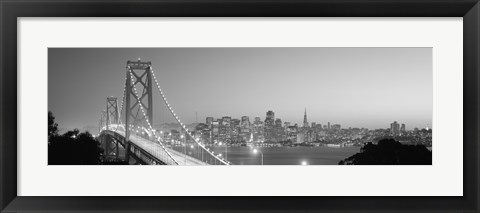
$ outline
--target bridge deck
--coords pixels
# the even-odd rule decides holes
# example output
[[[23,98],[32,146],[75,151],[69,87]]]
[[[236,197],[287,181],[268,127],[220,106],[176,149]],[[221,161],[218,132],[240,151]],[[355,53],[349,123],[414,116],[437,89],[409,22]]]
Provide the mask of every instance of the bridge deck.
[[[162,149],[161,145],[153,141],[146,139],[143,138],[133,134],[131,134],[130,137],[130,141],[133,143],[159,159],[162,159],[159,153],[155,152],[155,150],[162,150]],[[179,165],[185,165],[189,166],[200,165],[210,165],[206,163],[187,155],[185,161],[185,154],[181,153],[177,151],[166,147],[166,148],[170,153],[174,159],[178,162]],[[125,137],[125,133],[121,130],[117,130],[116,132],[124,137]]]

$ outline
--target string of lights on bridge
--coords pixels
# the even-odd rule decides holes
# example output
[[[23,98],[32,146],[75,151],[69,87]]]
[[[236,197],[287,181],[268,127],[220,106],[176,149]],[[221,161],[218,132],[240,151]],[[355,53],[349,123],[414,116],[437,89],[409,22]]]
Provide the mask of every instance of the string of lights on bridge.
[[[169,110],[176,120],[180,125],[185,132],[192,138],[195,143],[207,152],[216,158],[221,162],[227,165],[228,165],[231,163],[221,157],[221,154],[217,155],[212,151],[211,151],[201,143],[200,143],[198,139],[194,137],[193,136],[183,123],[182,123],[178,117],[174,112],[172,108],[166,99],[166,98],[160,86],[154,73],[153,68],[154,67],[150,66],[150,70],[154,80],[157,88],[159,91],[161,95],[163,100],[167,106]]]
[[[167,154],[174,162],[174,163],[178,165],[179,164],[177,161],[166,148],[161,141],[161,137],[156,136],[156,132],[153,128],[149,121],[145,111],[143,107],[143,104],[139,98],[136,88],[135,83],[133,79],[133,75],[131,71],[130,67],[128,67],[130,76],[132,82],[135,95],[136,98],[139,104],[139,108],[140,107],[148,126],[150,131],[152,132],[157,141],[161,146],[162,148]]]
[[[125,85],[123,91],[123,95],[121,103],[120,111],[116,110],[119,119],[117,120],[118,124],[116,126],[114,131],[117,132],[119,127],[123,127],[124,131],[126,131],[126,128],[133,128],[136,133],[139,133],[139,129],[143,132],[147,133],[150,137],[153,133],[153,135],[156,140],[155,142],[159,144],[164,152],[162,152],[167,154],[169,159],[173,161],[174,164],[179,165],[178,161],[173,156],[165,146],[164,143],[165,143],[162,137],[158,136],[150,121],[144,108],[144,104],[139,97],[134,79],[134,75],[132,70],[130,66],[127,66],[127,75],[125,75]],[[128,81],[128,77],[130,77],[135,98],[146,122],[148,126],[148,130],[144,127],[137,126],[130,124],[126,125],[122,124],[121,117],[125,106]],[[214,151],[208,148],[196,138],[192,134],[188,129],[185,124],[181,122],[181,121],[174,111],[172,107],[168,102],[164,93],[154,73],[152,65],[148,67],[155,82],[157,88],[161,95],[163,101],[168,108],[168,109],[175,119],[180,125],[183,131],[191,138],[192,138],[196,145],[201,148],[202,158],[203,160],[203,150],[216,160],[225,165],[230,165],[231,163],[224,159],[221,154],[215,155]],[[104,130],[107,129],[110,124],[106,122],[106,126],[100,129]],[[186,140],[183,145],[187,146]],[[195,148],[192,144],[190,148]],[[181,138],[184,138],[184,135],[181,135]],[[161,130],[159,134],[163,134]]]
[[[123,95],[121,103],[120,111],[117,110],[118,114],[118,119],[119,117],[118,121],[120,124],[121,125],[117,125],[115,129],[115,133],[118,129],[118,127],[123,125],[121,119],[120,119],[123,112],[124,103],[125,99],[126,89],[126,83],[123,89]],[[126,82],[127,81],[127,77],[125,75],[125,78],[123,82]]]

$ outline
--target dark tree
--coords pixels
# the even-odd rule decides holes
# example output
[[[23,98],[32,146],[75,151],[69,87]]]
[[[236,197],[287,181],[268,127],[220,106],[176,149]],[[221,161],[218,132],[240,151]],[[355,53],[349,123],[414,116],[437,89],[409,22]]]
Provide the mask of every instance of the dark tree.
[[[55,123],[55,117],[54,117],[52,112],[50,111],[48,111],[48,137],[49,141],[52,136],[57,136],[58,134],[58,125],[59,124]]]
[[[49,110],[48,115],[48,164],[51,165],[94,165],[100,163],[101,154],[104,150],[100,148],[100,143],[88,132],[80,133],[78,129],[64,133],[63,135],[58,135],[58,125],[55,123],[53,114]]]
[[[392,139],[381,139],[377,145],[370,143],[366,144],[361,148],[360,152],[339,162],[339,165],[432,165],[432,152],[423,145],[404,145],[399,142]]]
[[[103,151],[100,147],[99,142],[95,140],[89,132],[81,133],[76,129],[59,136],[53,137],[49,145],[48,150],[48,165],[95,165],[100,163],[100,158]]]

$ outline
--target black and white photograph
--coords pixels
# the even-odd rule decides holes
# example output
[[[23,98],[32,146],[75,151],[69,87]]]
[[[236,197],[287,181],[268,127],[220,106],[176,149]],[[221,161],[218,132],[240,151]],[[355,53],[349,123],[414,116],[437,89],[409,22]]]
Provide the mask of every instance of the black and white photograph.
[[[138,1],[45,0],[27,1],[5,0],[2,5],[1,73],[0,110],[1,212],[250,212],[439,212],[450,211],[477,212],[479,208],[479,106],[480,0],[452,1],[447,0],[378,1],[322,0],[300,1],[166,1],[160,0]]]
[[[300,166],[323,165],[432,165],[433,139],[432,141],[433,87],[432,48],[427,47],[209,47],[180,48],[48,48],[48,145],[48,165],[169,165],[192,166],[227,165],[296,165]]]

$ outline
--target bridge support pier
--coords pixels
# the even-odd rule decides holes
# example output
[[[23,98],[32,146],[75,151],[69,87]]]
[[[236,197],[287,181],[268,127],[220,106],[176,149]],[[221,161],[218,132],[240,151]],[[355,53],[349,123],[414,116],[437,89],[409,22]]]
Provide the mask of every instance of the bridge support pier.
[[[130,153],[131,145],[129,141],[127,140],[125,140],[125,145],[126,143],[125,150],[125,161],[128,162],[129,162],[130,158]]]
[[[112,137],[108,135],[104,135],[100,137],[100,141],[102,144],[104,148],[105,156],[105,160],[112,159],[120,159],[120,155],[119,148],[120,150],[120,145],[118,141]]]
[[[109,136],[108,135],[105,139],[105,149],[106,157],[112,157],[118,159],[119,157],[119,143],[111,137]]]

